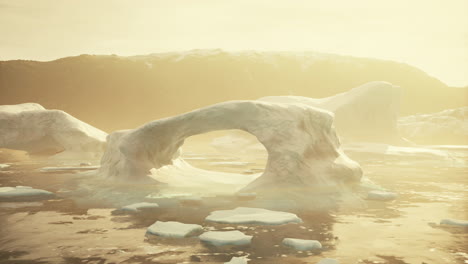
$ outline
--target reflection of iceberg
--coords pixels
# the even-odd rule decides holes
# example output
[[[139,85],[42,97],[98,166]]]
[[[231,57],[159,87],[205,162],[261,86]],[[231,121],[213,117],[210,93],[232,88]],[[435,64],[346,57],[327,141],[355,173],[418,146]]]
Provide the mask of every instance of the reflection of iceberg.
[[[150,171],[154,168],[153,173],[158,180],[177,186],[186,184],[191,185],[198,182],[202,185],[219,182],[230,182],[239,186],[247,185],[243,190],[260,192],[293,191],[301,190],[312,191],[327,189],[333,192],[349,183],[359,182],[362,173],[358,164],[348,158],[340,149],[340,144],[333,127],[333,115],[326,111],[303,105],[278,104],[255,101],[231,101],[210,106],[177,116],[151,122],[137,129],[114,132],[108,136],[108,143],[106,151],[101,161],[100,173],[113,179],[130,180],[146,180]],[[197,170],[189,171],[190,165],[184,163],[179,156],[179,149],[187,137],[212,131],[227,129],[240,129],[255,135],[259,142],[263,144],[268,153],[268,162],[262,175],[249,175],[227,174]],[[186,169],[185,175],[170,172],[180,170]],[[212,185],[208,188],[216,189]],[[231,187],[231,192],[236,190]],[[214,180],[217,174],[218,180]]]
[[[33,155],[43,155],[52,156],[55,158],[72,158],[97,159],[102,154],[105,143],[106,133],[85,123],[62,111],[58,110],[46,110],[40,104],[26,103],[28,104],[10,105],[4,105],[0,106],[0,148],[5,148],[19,150],[24,150]]]

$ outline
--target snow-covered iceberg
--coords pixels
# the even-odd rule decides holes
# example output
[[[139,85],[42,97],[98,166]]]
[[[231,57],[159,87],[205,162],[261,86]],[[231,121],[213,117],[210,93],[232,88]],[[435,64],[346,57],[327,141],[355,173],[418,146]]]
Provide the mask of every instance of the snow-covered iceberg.
[[[101,160],[100,174],[113,179],[137,181],[138,180],[147,180],[151,169],[159,171],[175,163],[181,164],[179,154],[185,139],[191,136],[217,130],[238,129],[253,134],[265,147],[268,153],[268,162],[262,175],[254,177],[245,175],[242,184],[249,184],[242,190],[248,192],[269,192],[278,195],[285,192],[296,193],[304,193],[322,190],[324,186],[335,191],[348,184],[359,182],[362,174],[360,166],[346,156],[340,148],[340,143],[333,127],[333,113],[302,104],[281,104],[256,101],[230,101],[209,106],[180,115],[150,122],[136,129],[117,131],[109,135],[106,150]],[[186,177],[177,179],[179,183],[198,181],[197,175],[188,173]],[[230,178],[219,176],[220,181]],[[253,181],[249,183],[245,177]],[[169,174],[168,181],[172,180]],[[231,177],[231,181],[237,181]]]
[[[331,111],[335,114],[335,126],[341,138],[348,142],[365,141],[398,144],[403,142],[399,135],[397,127],[397,122],[399,114],[400,102],[400,88],[387,82],[379,81],[374,81],[354,88],[346,92],[332,96],[318,99],[299,96],[270,96],[261,98],[258,100],[270,102],[294,104],[303,104]]]
[[[75,158],[82,159],[96,159],[100,157],[104,149],[107,134],[104,132],[88,124],[83,122],[63,111],[57,110],[48,110],[38,104],[29,103],[14,105],[0,105],[0,148],[3,148],[27,151],[31,155],[43,155],[50,156],[61,159]]]
[[[443,144],[464,145],[468,145],[468,106],[455,109],[448,109],[440,112],[429,114],[424,114],[408,116],[399,118],[398,123],[398,128],[402,136],[418,144]]]
[[[301,223],[302,221],[298,216],[292,213],[277,211],[273,211],[265,209],[257,208],[253,208],[239,207],[232,210],[225,210],[215,211],[211,213],[205,220],[209,222],[225,223],[232,224],[247,224],[270,225],[280,225],[290,223]]]

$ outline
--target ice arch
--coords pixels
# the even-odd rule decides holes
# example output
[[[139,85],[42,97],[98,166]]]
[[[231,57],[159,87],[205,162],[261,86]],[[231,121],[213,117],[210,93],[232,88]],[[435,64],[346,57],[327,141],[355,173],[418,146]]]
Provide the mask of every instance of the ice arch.
[[[292,189],[304,189],[311,190],[319,186],[340,185],[359,181],[362,173],[358,164],[350,159],[341,151],[339,142],[333,126],[333,114],[325,111],[302,104],[281,104],[256,101],[230,101],[202,108],[180,115],[150,122],[136,129],[117,131],[109,135],[107,139],[107,148],[101,160],[100,174],[116,179],[129,180],[145,180],[152,168],[158,169],[170,164],[181,162],[179,156],[179,149],[187,137],[216,130],[238,129],[243,130],[256,136],[259,142],[263,144],[268,153],[268,160],[263,174],[244,187],[242,191],[256,191],[256,192]]]

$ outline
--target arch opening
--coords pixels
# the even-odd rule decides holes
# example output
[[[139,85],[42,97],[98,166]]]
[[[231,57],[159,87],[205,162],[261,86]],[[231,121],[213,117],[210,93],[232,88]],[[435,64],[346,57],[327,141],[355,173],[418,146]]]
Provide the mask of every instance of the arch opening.
[[[188,137],[183,144],[181,154],[181,158],[196,168],[212,171],[243,174],[255,174],[262,173],[265,169],[268,157],[267,151],[253,134],[237,129],[231,130],[222,130],[209,132]]]
[[[161,191],[166,194],[187,194],[187,193],[204,195],[211,194],[231,194],[240,190],[251,182],[260,177],[265,170],[268,159],[268,152],[262,143],[258,140],[256,136],[245,131],[237,129],[229,129],[225,130],[219,130],[195,134],[186,138],[177,144],[178,150],[171,164],[168,164],[158,168],[151,169],[150,177],[168,185]]]

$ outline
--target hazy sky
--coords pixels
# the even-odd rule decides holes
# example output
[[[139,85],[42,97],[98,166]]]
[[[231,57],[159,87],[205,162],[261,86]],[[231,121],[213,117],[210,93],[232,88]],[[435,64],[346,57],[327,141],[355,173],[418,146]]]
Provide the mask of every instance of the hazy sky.
[[[468,0],[263,0],[59,0],[0,0],[0,60],[21,59],[48,60],[79,54],[107,54],[130,55],[208,48],[219,48],[227,50],[287,50],[300,51],[307,50],[386,59],[401,61],[416,66],[450,85],[461,86],[468,85]]]

